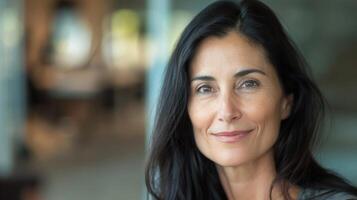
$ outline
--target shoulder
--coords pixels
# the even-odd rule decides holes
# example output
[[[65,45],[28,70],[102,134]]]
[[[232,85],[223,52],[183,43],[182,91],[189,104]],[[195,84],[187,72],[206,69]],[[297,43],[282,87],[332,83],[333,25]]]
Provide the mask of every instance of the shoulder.
[[[357,196],[352,195],[344,192],[338,192],[330,190],[322,190],[306,189],[302,189],[299,194],[297,200],[357,200]]]

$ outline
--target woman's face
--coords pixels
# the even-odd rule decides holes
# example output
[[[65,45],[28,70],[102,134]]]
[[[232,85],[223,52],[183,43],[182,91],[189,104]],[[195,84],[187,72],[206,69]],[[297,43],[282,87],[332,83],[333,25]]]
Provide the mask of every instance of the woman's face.
[[[235,32],[230,32],[225,36],[220,38],[216,37],[209,37],[200,44],[190,66],[190,94],[188,111],[193,127],[195,141],[200,151],[209,159],[221,166],[236,166],[254,161],[260,157],[272,152],[272,148],[277,139],[281,120],[287,118],[289,114],[292,96],[284,96],[277,74],[267,58],[262,47],[249,41],[243,36]]]

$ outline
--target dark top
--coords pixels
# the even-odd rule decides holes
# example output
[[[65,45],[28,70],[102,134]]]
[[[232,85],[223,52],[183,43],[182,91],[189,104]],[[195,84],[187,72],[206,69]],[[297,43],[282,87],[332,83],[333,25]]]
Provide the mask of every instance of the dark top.
[[[357,197],[343,192],[332,193],[325,190],[320,190],[306,189],[302,189],[299,194],[297,200],[357,200]]]

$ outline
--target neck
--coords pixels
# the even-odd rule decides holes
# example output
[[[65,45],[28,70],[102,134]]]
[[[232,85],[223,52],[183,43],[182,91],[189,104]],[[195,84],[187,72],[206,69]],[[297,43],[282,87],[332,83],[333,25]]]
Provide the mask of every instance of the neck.
[[[270,199],[270,189],[273,181],[276,176],[276,171],[272,152],[269,152],[257,159],[249,163],[244,164],[237,166],[232,166],[228,167],[224,166],[217,166],[218,174],[224,189],[227,195],[229,200],[248,199],[254,200],[255,199]],[[272,191],[272,199],[281,199],[281,193],[279,188],[274,187]]]

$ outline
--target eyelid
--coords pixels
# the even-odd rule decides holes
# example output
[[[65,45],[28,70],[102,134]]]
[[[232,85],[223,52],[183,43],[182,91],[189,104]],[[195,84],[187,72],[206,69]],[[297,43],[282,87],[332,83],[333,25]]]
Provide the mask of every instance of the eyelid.
[[[200,83],[202,84],[198,84],[194,89],[195,94],[200,94],[198,95],[209,93],[214,92],[214,87],[209,84],[205,83]],[[203,88],[207,88],[211,90],[212,91],[206,92],[200,92],[200,88],[201,89]]]
[[[239,82],[237,88],[239,89],[243,89],[247,88],[248,89],[255,88],[259,87],[261,83],[260,82],[260,81],[255,79],[249,78],[250,79],[246,79]],[[254,82],[255,85],[251,87],[244,87],[244,83],[245,84],[248,82]]]

